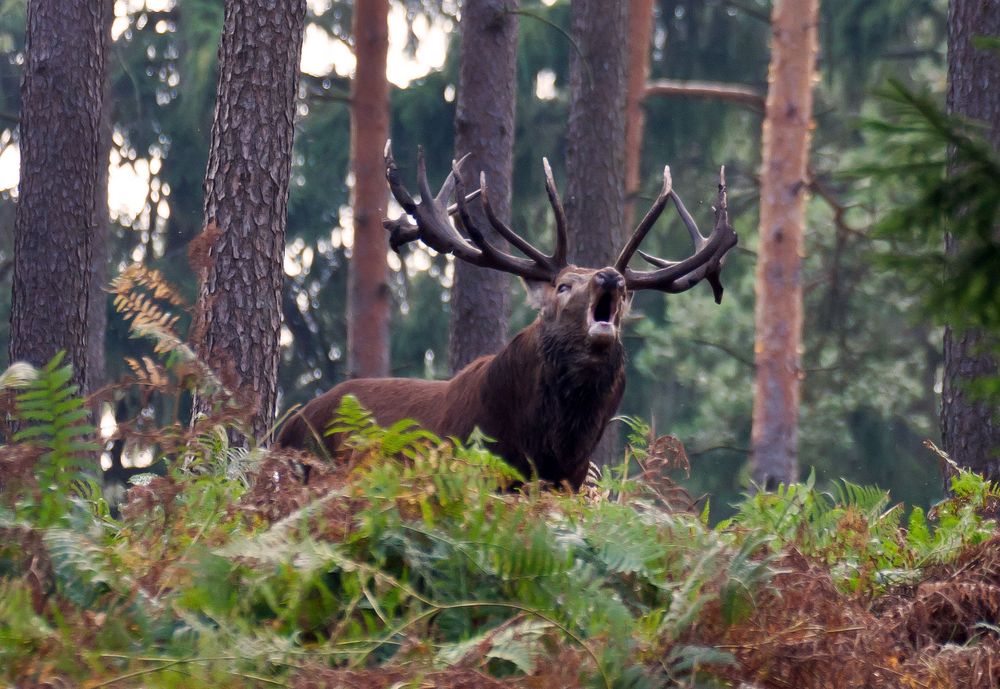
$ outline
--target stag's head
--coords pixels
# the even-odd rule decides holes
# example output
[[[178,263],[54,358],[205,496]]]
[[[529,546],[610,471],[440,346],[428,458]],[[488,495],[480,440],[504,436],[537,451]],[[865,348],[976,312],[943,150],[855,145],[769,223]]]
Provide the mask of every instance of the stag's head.
[[[526,282],[532,304],[538,309],[542,338],[598,353],[620,344],[620,322],[628,307],[630,291],[652,289],[670,293],[685,291],[704,279],[711,284],[717,303],[722,299],[720,273],[726,253],[737,243],[737,235],[728,222],[724,168],[721,172],[714,229],[708,237],[703,236],[673,188],[669,168],[665,168],[661,192],[620,253],[614,265],[601,268],[577,267],[567,262],[568,232],[566,218],[548,162],[543,159],[546,189],[556,220],[556,249],[549,256],[533,246],[498,218],[491,204],[485,175],[480,174],[480,187],[467,195],[460,168],[465,159],[453,163],[452,170],[436,196],[429,189],[422,150],[418,152],[418,182],[422,199],[416,203],[402,183],[388,142],[385,151],[387,180],[394,197],[417,224],[411,223],[405,215],[395,220],[385,220],[393,250],[398,250],[401,245],[417,239],[439,252],[448,253],[468,263],[521,276]],[[668,202],[671,198],[692,239],[695,253],[681,261],[669,261],[637,251],[647,261],[655,266],[654,270],[634,270],[627,265]],[[491,227],[526,257],[518,257],[496,247],[484,235],[469,212],[468,203],[478,197]],[[449,206],[453,194],[456,202]]]
[[[621,319],[627,311],[628,303],[624,277],[614,268],[591,269],[568,266],[558,273],[553,281],[526,281],[531,303],[539,312],[538,320],[544,336],[568,342],[572,341],[598,352],[619,343]]]

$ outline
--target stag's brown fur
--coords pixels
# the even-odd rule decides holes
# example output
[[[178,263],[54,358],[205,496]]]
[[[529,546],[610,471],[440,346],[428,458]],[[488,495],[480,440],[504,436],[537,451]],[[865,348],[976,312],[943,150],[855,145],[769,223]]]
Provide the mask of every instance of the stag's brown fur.
[[[475,427],[496,440],[492,449],[527,477],[534,476],[578,489],[586,476],[590,455],[621,400],[624,387],[624,351],[617,331],[625,305],[624,281],[615,269],[591,270],[571,267],[561,272],[554,285],[542,284],[532,287],[540,312],[537,320],[517,335],[499,354],[478,358],[449,381],[430,381],[396,378],[347,380],[305,406],[284,428],[278,440],[281,446],[304,447],[329,424],[343,396],[353,394],[384,426],[408,417],[441,436],[468,437]],[[594,338],[588,331],[597,300],[603,296],[612,304],[610,315],[614,335]],[[337,437],[324,437],[327,449],[336,450]]]

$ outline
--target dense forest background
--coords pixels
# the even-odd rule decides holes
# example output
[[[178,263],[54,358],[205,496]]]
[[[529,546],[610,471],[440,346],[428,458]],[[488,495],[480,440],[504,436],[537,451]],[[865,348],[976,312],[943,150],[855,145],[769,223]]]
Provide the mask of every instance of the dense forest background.
[[[1000,417],[1000,280],[1000,4],[976,0],[571,0],[100,0],[0,0],[0,343],[0,519],[0,680],[14,686],[455,688],[880,687],[1000,687]],[[350,381],[361,397],[325,395],[273,433],[286,413],[344,379],[386,375],[445,378],[522,327],[512,346],[449,383]],[[655,257],[688,258],[649,272],[629,263],[638,244]],[[483,179],[469,207],[457,162],[464,155]],[[493,230],[527,258],[504,256],[484,237]],[[532,280],[537,322],[519,285],[507,272]],[[622,390],[626,357],[628,383],[619,419],[606,426]],[[615,324],[630,290],[635,302],[621,332]]]
[[[873,236],[872,227],[890,208],[910,199],[915,190],[884,179],[875,184],[855,171],[891,156],[890,141],[864,128],[865,120],[892,120],[890,104],[876,94],[891,76],[915,90],[944,94],[946,9],[944,1],[844,0],[823,4],[821,18],[804,269],[805,314],[799,460],[803,475],[814,469],[821,480],[844,477],[890,489],[895,499],[924,506],[943,492],[936,459],[922,448],[923,439],[937,440],[942,331],[916,309],[920,294],[875,259],[891,249],[893,241]],[[671,164],[675,186],[702,223],[709,219],[718,164],[727,165],[730,215],[742,241],[726,265],[726,299],[716,308],[707,287],[679,296],[638,293],[626,331],[629,379],[621,413],[645,418],[656,430],[681,437],[694,464],[689,490],[711,493],[714,517],[726,515],[736,495],[747,488],[753,370],[753,301],[762,107],[752,98],[735,101],[647,96],[638,208],[655,198],[663,163]],[[194,301],[196,294],[186,246],[202,230],[202,189],[214,108],[222,6],[207,0],[116,1],[108,63],[107,119],[111,140],[110,275],[139,260],[160,269]],[[352,41],[350,3],[309,2],[304,69],[299,89],[286,244],[279,407],[304,402],[346,377],[347,266],[352,252],[349,85]],[[571,39],[569,3],[524,4],[520,10],[512,223],[540,246],[550,246],[552,223],[543,187],[541,157],[547,155],[563,185]],[[767,86],[769,4],[760,0],[665,0],[655,3],[651,77],[736,83],[762,94]],[[426,147],[431,180],[441,180],[450,166],[458,59],[455,3],[429,1],[392,3],[393,42],[427,72],[391,89],[391,130],[401,168],[413,170],[416,145]],[[416,248],[389,260],[392,273],[391,374],[446,378],[449,300],[454,268],[451,259]],[[0,181],[0,224],[12,228],[16,195],[17,118],[24,43],[24,2],[8,0],[0,6]],[[124,359],[153,346],[133,338],[108,298],[105,381],[126,372]],[[12,233],[0,235],[0,341],[8,341]],[[688,253],[679,222],[658,228],[647,241],[653,253],[678,257]],[[512,332],[533,318],[517,283],[512,285]],[[448,48],[441,66],[420,61],[444,37]],[[0,368],[6,366],[7,347],[0,347]]]

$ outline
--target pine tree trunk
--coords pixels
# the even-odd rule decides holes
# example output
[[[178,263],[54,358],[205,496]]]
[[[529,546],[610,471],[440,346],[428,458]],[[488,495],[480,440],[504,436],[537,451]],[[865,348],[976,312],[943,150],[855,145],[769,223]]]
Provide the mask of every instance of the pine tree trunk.
[[[567,171],[566,214],[570,231],[568,260],[578,266],[603,267],[612,264],[623,242],[625,218],[625,131],[627,52],[627,0],[572,0],[572,35],[580,51],[571,51],[570,103],[566,161]],[[592,461],[600,465],[611,463],[618,444],[617,428],[609,425],[594,451]]]
[[[219,53],[219,84],[205,184],[205,223],[222,231],[210,252],[210,261],[200,293],[201,322],[196,342],[199,354],[254,408],[249,430],[260,439],[273,423],[276,396],[283,262],[296,97],[306,4],[305,0],[227,0]],[[195,410],[204,411],[202,399]]]
[[[21,93],[20,150],[21,155],[19,193],[15,224],[15,258],[12,295],[10,359],[42,365],[63,349],[74,368],[74,382],[87,391],[87,350],[90,273],[92,262],[92,235],[97,222],[96,199],[100,161],[101,115],[105,68],[106,40],[100,4],[78,0],[29,0],[27,10],[26,60]]]
[[[624,230],[626,56],[627,0],[572,0],[572,34],[580,52],[572,51],[570,85],[571,89],[567,147],[567,177],[566,212],[570,231],[570,262],[581,266],[602,267],[611,264],[621,244]]]
[[[456,158],[471,154],[462,171],[470,189],[478,185],[480,171],[485,172],[490,192],[490,200],[501,219],[509,223],[516,96],[516,56],[518,31],[517,0],[467,0],[463,3],[461,26],[462,35],[460,73],[455,121],[455,140]],[[483,269],[455,261],[455,281],[450,304],[449,366],[453,374],[478,357],[498,351],[505,345],[509,315],[509,276],[499,271]],[[477,224],[495,245],[505,248],[506,242],[493,231],[476,201],[471,209]]]
[[[982,473],[993,480],[1000,480],[1000,427],[995,406],[974,401],[965,389],[969,382],[978,378],[997,375],[997,362],[982,350],[985,336],[982,332],[974,329],[958,332],[947,327],[944,342],[944,368],[941,421],[944,450],[960,465]],[[974,47],[972,40],[977,36],[1000,37],[1000,4],[978,0],[950,0],[948,19],[948,85],[947,104],[950,112],[984,121],[988,126],[989,138],[995,150],[1000,151],[1000,58],[994,50]]]
[[[105,79],[102,98],[103,102],[101,123],[95,206],[95,223],[92,241],[92,253],[88,311],[87,374],[90,391],[98,389],[106,383],[106,346],[107,312],[109,295],[106,290],[109,282],[111,226],[108,198],[110,155],[113,144],[113,128],[111,114],[110,83]],[[100,0],[105,41],[110,41],[111,29],[114,18],[113,0]]]
[[[801,267],[803,251],[805,196],[813,97],[812,91],[817,49],[818,0],[775,0],[772,16],[772,52],[763,136],[760,224],[760,242],[756,272],[755,345],[756,374],[753,411],[751,468],[754,481],[765,489],[797,479],[797,440],[801,369],[802,289]]]
[[[384,172],[383,151],[389,132],[389,93],[386,69],[388,46],[388,0],[365,0],[355,4],[353,22],[357,66],[353,86],[351,113],[351,156],[354,175],[354,242],[352,259],[349,265],[348,300],[348,368],[350,377],[383,377],[389,374],[389,295],[386,256],[388,247],[387,234],[381,225],[386,212],[387,191]]]
[[[650,44],[653,22],[653,0],[630,0],[628,10],[628,74],[626,102],[625,157],[625,184],[626,196],[624,220],[627,225],[635,224],[635,202],[641,186],[641,156],[645,119],[643,105],[649,73],[650,55]]]

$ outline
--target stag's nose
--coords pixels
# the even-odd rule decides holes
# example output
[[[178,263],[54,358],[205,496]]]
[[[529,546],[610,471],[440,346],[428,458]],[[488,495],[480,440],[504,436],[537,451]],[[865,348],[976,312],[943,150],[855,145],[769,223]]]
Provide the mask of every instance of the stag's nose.
[[[624,278],[618,271],[612,268],[607,268],[597,272],[594,276],[594,281],[598,287],[602,288],[609,291],[624,288]]]

